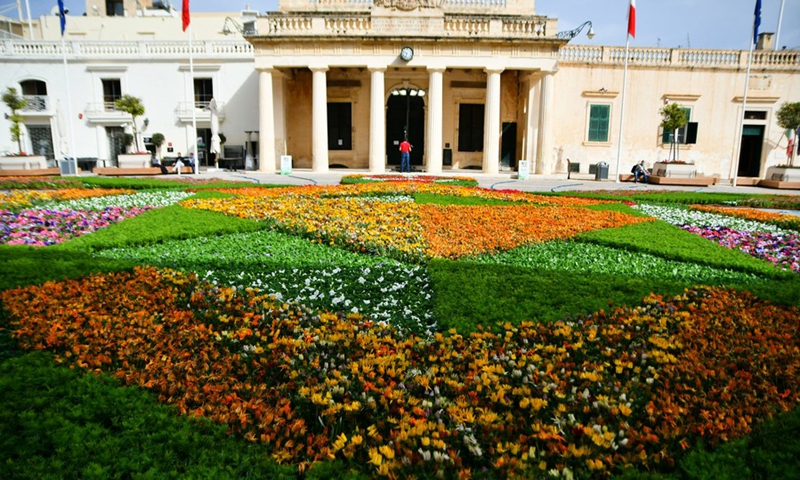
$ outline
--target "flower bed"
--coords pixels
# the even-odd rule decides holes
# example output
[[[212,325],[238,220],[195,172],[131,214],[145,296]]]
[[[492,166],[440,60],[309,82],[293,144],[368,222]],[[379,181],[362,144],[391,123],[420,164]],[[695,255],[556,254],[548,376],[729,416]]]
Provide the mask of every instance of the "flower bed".
[[[487,469],[503,476],[600,476],[628,465],[664,465],[698,442],[711,444],[748,434],[753,426],[777,412],[795,408],[800,400],[800,344],[795,333],[799,310],[763,303],[745,293],[719,289],[699,289],[674,298],[647,297],[641,307],[617,309],[551,325],[526,324],[463,337],[455,332],[428,338],[396,336],[392,328],[377,326],[357,315],[316,313],[251,292],[205,285],[186,275],[142,267],[131,273],[110,274],[3,292],[1,297],[23,348],[52,350],[59,361],[96,372],[108,372],[125,383],[152,390],[183,413],[211,418],[250,440],[271,445],[277,461],[301,463],[338,458],[373,474],[397,476],[441,475],[468,478]]]

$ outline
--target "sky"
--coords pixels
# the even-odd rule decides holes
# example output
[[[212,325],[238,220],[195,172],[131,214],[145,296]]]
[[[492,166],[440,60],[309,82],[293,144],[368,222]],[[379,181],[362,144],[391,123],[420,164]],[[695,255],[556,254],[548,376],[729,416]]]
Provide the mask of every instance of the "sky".
[[[631,47],[641,47],[724,49],[748,49],[753,25],[755,0],[637,0],[637,37],[631,40]],[[570,44],[605,45],[626,45],[628,0],[536,0],[537,14],[558,18],[559,30],[571,30],[590,20],[596,35],[591,40],[586,37],[587,27]],[[779,48],[800,49],[800,0],[762,0],[762,17],[761,32],[777,32],[781,3],[785,4],[781,29],[777,38]],[[277,10],[278,0],[191,0],[191,11],[218,11],[237,12],[249,5],[250,9],[261,12]],[[57,4],[56,0],[28,0],[33,18],[46,14]],[[13,18],[17,17],[16,2],[12,0],[0,0],[0,13]],[[85,0],[64,0],[64,5],[75,14],[84,14]],[[173,7],[181,9],[182,0],[171,0]],[[24,15],[26,0],[21,0]]]

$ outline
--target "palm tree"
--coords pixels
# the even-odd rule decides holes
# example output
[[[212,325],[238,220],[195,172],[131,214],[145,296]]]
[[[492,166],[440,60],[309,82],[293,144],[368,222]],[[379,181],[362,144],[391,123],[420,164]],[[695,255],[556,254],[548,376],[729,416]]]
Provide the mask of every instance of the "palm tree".
[[[137,152],[140,151],[138,140],[138,131],[136,123],[136,117],[143,115],[145,112],[145,108],[140,99],[128,94],[126,94],[114,101],[115,105],[118,110],[125,112],[131,115],[132,119],[135,145]]]

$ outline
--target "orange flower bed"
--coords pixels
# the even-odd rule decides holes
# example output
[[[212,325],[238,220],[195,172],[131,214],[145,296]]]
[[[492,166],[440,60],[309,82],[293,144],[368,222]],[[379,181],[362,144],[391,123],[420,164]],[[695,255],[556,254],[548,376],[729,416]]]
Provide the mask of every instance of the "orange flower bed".
[[[637,217],[613,211],[598,211],[574,208],[516,206],[453,206],[419,205],[419,213],[429,256],[455,258],[483,253],[490,253],[512,249],[527,243],[535,243],[558,239],[565,239],[583,232],[651,221],[651,218]]]
[[[210,418],[249,440],[270,445],[277,460],[307,465],[337,457],[364,471],[399,479],[414,475],[469,478],[486,469],[498,476],[601,478],[625,466],[667,464],[700,441],[710,444],[748,434],[755,425],[777,412],[796,408],[800,400],[800,341],[795,333],[800,310],[763,303],[743,292],[708,288],[667,299],[652,295],[638,308],[620,308],[553,324],[506,325],[500,332],[478,332],[465,337],[453,331],[428,338],[398,336],[390,327],[375,325],[359,316],[310,311],[249,290],[240,292],[197,282],[193,276],[151,268],[5,291],[0,296],[22,348],[52,350],[57,361],[93,371],[110,373],[124,383],[148,389],[183,413]]]

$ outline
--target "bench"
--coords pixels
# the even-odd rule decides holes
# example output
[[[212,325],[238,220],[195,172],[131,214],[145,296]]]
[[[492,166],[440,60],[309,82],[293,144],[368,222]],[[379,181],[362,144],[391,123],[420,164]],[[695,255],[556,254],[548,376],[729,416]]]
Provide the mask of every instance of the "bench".
[[[800,181],[791,181],[769,180],[760,180],[757,185],[760,187],[778,189],[796,189],[800,190]]]
[[[104,168],[94,168],[93,173],[104,176],[137,176],[162,175],[161,169],[158,167],[123,168],[116,167],[108,167]],[[181,174],[192,174],[192,170],[191,166],[186,165],[181,168]],[[172,170],[173,167],[168,167],[169,174],[175,174]]]
[[[239,169],[244,170],[246,166],[245,163],[245,146],[236,146],[232,145],[223,147],[223,155],[219,158],[217,160],[219,167],[228,170],[235,170]]]
[[[0,177],[40,176],[57,176],[61,174],[60,168],[40,168],[38,169],[32,169],[18,170],[4,169],[0,170]]]
[[[649,175],[649,184],[668,185],[691,186],[710,186],[715,184],[717,180],[717,177],[696,176],[691,178],[687,177],[667,177],[665,176]]]

